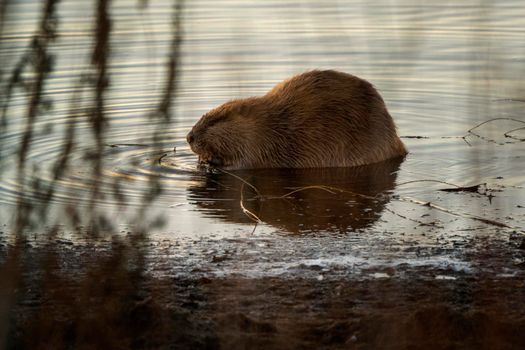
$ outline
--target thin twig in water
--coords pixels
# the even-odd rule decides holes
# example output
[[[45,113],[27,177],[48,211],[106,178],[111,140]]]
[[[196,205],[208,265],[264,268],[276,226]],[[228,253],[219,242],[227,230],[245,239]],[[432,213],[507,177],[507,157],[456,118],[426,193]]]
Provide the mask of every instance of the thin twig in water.
[[[453,188],[449,188],[439,189],[439,191],[450,192],[471,192],[481,194],[479,191],[480,191],[480,187],[483,186],[485,187],[485,193],[486,191],[486,183],[480,183],[482,184],[478,184],[470,186],[465,186]]]
[[[506,144],[502,142],[497,142],[496,140],[490,139],[483,136],[472,131],[469,131],[467,135],[465,135],[462,137],[465,142],[470,146],[472,145],[466,140],[466,137],[470,136],[474,136],[482,140],[487,142],[496,144],[501,146]]]
[[[374,196],[371,196],[351,191],[343,189],[337,187],[322,185],[319,185],[315,186],[308,186],[303,189],[312,188],[320,188],[328,192],[335,194],[334,191],[336,191],[349,194],[368,199],[376,199],[378,195]],[[382,193],[377,194],[381,196]],[[297,192],[297,190],[296,190],[292,192]],[[288,195],[290,194],[284,194],[286,195],[284,196]]]
[[[310,186],[302,187],[294,190],[283,195],[275,197],[269,197],[267,198],[275,199],[286,198],[295,193],[306,190],[311,189],[319,189],[323,190],[332,194],[336,194],[334,191],[327,186],[321,185],[312,185]],[[337,190],[341,191],[340,189]]]
[[[216,169],[229,175],[239,180],[250,187],[256,192],[258,196],[262,196],[261,195],[258,189],[253,185],[241,177],[237,175],[225,170],[221,168],[216,168]]]
[[[501,120],[506,120],[513,121],[525,124],[525,121],[520,120],[513,118],[504,117],[501,117],[497,118],[493,118],[480,123],[468,130],[467,133],[468,133],[477,128],[478,128],[483,125],[494,121]]]
[[[466,139],[469,135],[475,136],[487,142],[496,143],[494,144],[503,145],[506,143],[497,142],[496,140],[489,139],[481,135],[474,132],[473,130],[474,130],[480,127],[485,124],[495,121],[501,120],[505,120],[512,121],[525,124],[525,121],[513,118],[505,117],[500,117],[498,118],[493,118],[480,123],[476,125],[467,131],[467,132],[468,133],[463,136],[462,137],[466,143],[470,146],[470,144]],[[507,135],[507,134],[511,132],[517,130],[522,128],[520,128],[505,132],[503,136],[513,138],[515,138]],[[518,141],[524,141],[520,139],[519,139]]]
[[[496,141],[485,137],[473,131],[485,124],[489,123],[493,121],[502,120],[507,120],[521,123],[525,123],[525,121],[513,118],[505,117],[501,117],[499,118],[493,118],[482,122],[469,129],[465,135],[461,136],[444,136],[438,137],[442,139],[461,138],[468,146],[472,146],[467,139],[470,136],[474,136],[488,142],[494,143],[500,145],[505,145],[505,143]],[[510,135],[510,133],[519,130],[525,129],[525,127],[521,127],[505,132],[504,135],[505,137],[513,139],[520,142],[525,141],[525,138],[520,138]],[[408,139],[429,139],[434,137],[415,135],[404,135],[399,138]],[[506,101],[525,102],[525,100],[515,100],[509,99],[507,100],[494,100],[497,101]]]
[[[410,135],[406,135],[402,136],[398,136],[401,138],[406,139],[433,139],[437,138],[442,139],[456,139],[465,137],[463,136],[440,136],[432,137],[428,136]]]
[[[400,197],[399,200],[411,202],[417,204],[435,209],[442,212],[455,216],[459,217],[466,218],[495,226],[513,229],[517,229],[511,226],[504,223],[489,219],[470,214],[464,213],[459,213],[437,205],[430,202],[423,201],[410,197]]]
[[[410,218],[395,211],[386,207],[384,209],[389,212],[403,219],[414,222],[422,226],[431,226],[439,228],[445,228],[441,225],[436,224],[436,222],[432,222],[426,223],[422,221],[416,219]]]
[[[385,194],[383,193],[379,193],[375,196],[371,196],[330,186],[318,185],[313,185],[300,188],[285,194],[281,196],[273,197],[265,197],[271,199],[286,199],[292,194],[301,191],[309,189],[320,189],[328,192],[335,195],[335,191],[351,194],[359,197],[367,199],[376,200],[378,196]],[[420,225],[428,226],[432,226],[441,228],[443,227],[434,223],[426,223],[422,221],[415,219],[410,218],[395,211],[391,209],[385,207],[384,209],[389,212],[397,216],[406,220],[414,222]]]
[[[121,143],[123,144],[105,144],[105,146],[113,148],[120,147],[150,147],[149,145],[145,144],[126,143]]]
[[[159,157],[158,162],[159,165],[162,165],[162,159],[168,155],[166,152],[164,155],[163,153],[163,155]]]
[[[430,179],[422,179],[420,180],[415,180],[407,181],[402,183],[396,184],[396,188],[397,187],[412,183],[425,182],[432,182],[444,184],[451,186],[454,186],[458,188],[463,187],[452,183],[451,183],[443,181]]]
[[[371,196],[358,193],[331,186],[317,185],[307,186],[296,189],[280,196],[262,196],[257,188],[244,179],[223,169],[217,168],[221,171],[234,177],[242,182],[240,206],[244,214],[257,223],[262,221],[257,215],[245,208],[244,204],[243,189],[245,183],[257,192],[257,197],[268,199],[286,199],[292,194],[309,189],[320,189],[333,194],[337,191],[343,193],[347,193],[368,199],[377,199],[378,196],[386,194],[384,193],[379,193],[375,196]],[[426,202],[409,197],[392,197],[390,198],[410,202],[435,209],[449,214],[454,216],[466,218],[494,226],[515,229],[516,228],[504,223],[470,214],[462,213],[458,213],[448,209],[439,206],[430,202]],[[396,185],[399,186],[419,182],[435,182],[453,186],[459,189],[464,188],[469,188],[474,186],[466,187],[438,180],[424,179],[422,180],[412,180]],[[423,225],[442,227],[433,223],[427,223],[414,219],[409,218],[396,212],[388,208],[384,208],[388,211],[404,219]],[[499,118],[502,119],[513,119],[511,118]],[[252,232],[255,232],[256,225]],[[477,187],[480,185],[474,185]]]
[[[507,98],[503,99],[495,99],[491,101],[498,102],[520,102],[525,103],[525,100],[523,99],[518,99]]]
[[[518,141],[525,141],[525,138],[519,138],[515,136],[509,134],[511,133],[520,130],[525,130],[525,127],[520,127],[508,131],[504,133],[504,136],[508,138],[511,138]]]
[[[494,226],[515,229],[516,228],[504,223],[470,214],[462,213],[458,213],[448,209],[439,206],[430,202],[426,202],[409,197],[391,197],[389,198],[410,202],[435,209],[449,214],[454,216],[466,218]],[[380,193],[375,196],[370,196],[330,186],[317,185],[315,186],[308,186],[297,189],[281,196],[272,197],[268,196],[264,198],[269,199],[284,199],[289,198],[290,194],[295,193],[301,190],[312,189],[317,188],[333,193],[337,191],[345,193],[349,193],[367,199],[377,199],[378,196],[386,194],[384,193]],[[385,210],[404,219],[415,222],[421,225],[432,226],[442,228],[442,226],[435,223],[426,223],[403,215],[391,209],[385,207]],[[430,181],[431,182],[441,183],[457,187],[458,189],[465,188],[470,188],[468,187],[464,187],[438,180],[413,180],[400,184],[403,185],[409,183]]]
[[[247,209],[244,205],[244,196],[243,192],[245,184],[252,188],[257,194],[256,198],[257,197],[261,197],[259,190],[253,185],[241,177],[237,175],[225,170],[221,168],[216,168],[216,169],[237,179],[241,181],[242,183],[240,191],[240,205],[241,209],[246,216],[255,222],[255,225],[251,233],[252,234],[254,233],[259,223],[262,223],[262,220],[254,213]]]
[[[463,141],[469,146],[471,147],[472,145],[468,142],[466,138],[468,135],[468,134],[464,136],[462,136]]]
[[[324,190],[335,195],[334,191],[338,191],[344,193],[355,195],[359,197],[367,199],[376,200],[378,196],[385,194],[383,193],[379,193],[375,196],[371,196],[342,189],[330,186],[318,185],[314,186],[306,186],[288,193],[282,196],[276,197],[274,198],[286,198],[290,196],[290,194],[303,190],[316,188]],[[410,218],[399,213],[391,209],[385,207],[384,209],[389,212],[399,217],[416,223],[420,225],[429,226],[433,226],[441,228],[443,227],[434,223],[426,223],[422,221],[415,219]]]
[[[411,135],[407,135],[403,136],[400,136],[400,138],[411,139],[427,139],[431,138],[427,136]]]
[[[428,179],[422,179],[420,180],[413,180],[401,183],[396,185],[396,187],[397,187],[412,183],[427,182],[432,182],[444,184],[451,186],[453,186],[456,188],[450,188],[438,189],[439,191],[450,192],[474,192],[479,193],[479,188],[482,186],[486,186],[488,184],[484,183],[468,186],[461,186],[456,184],[438,180]]]
[[[240,195],[240,206],[244,214],[249,218],[256,222],[261,222],[261,219],[255,214],[249,210],[244,206],[244,195],[243,197],[244,182],[241,186]]]

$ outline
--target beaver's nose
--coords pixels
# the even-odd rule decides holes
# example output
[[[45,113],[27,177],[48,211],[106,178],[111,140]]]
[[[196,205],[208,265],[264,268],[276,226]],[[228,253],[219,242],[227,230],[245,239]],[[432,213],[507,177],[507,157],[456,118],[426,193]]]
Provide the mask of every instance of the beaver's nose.
[[[187,136],[187,142],[190,144],[194,142],[194,135],[193,131],[190,131]]]

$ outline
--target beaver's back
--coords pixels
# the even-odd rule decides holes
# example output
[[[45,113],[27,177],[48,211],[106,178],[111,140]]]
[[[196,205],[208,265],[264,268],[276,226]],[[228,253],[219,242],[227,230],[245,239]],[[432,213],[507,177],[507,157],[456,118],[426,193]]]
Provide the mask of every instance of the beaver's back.
[[[353,166],[373,163],[398,156],[404,156],[407,152],[403,144],[397,135],[395,125],[387,110],[383,100],[371,83],[352,75],[330,70],[325,71],[313,71],[298,75],[277,85],[262,98],[270,111],[267,115],[268,121],[283,136],[282,141],[286,143],[280,146],[287,151],[276,151],[281,156],[275,158],[275,162],[287,167],[314,167]]]

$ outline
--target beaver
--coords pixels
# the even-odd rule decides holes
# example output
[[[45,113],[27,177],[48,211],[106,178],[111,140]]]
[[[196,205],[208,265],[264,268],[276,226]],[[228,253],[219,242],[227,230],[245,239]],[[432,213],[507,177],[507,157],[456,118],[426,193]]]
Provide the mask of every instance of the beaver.
[[[197,154],[201,163],[228,169],[346,167],[364,165],[406,155],[407,151],[396,132],[396,127],[382,98],[372,84],[365,80],[349,74],[332,70],[313,70],[292,77],[278,84],[263,96],[231,100],[205,114],[193,127],[187,136],[187,140],[193,152]]]

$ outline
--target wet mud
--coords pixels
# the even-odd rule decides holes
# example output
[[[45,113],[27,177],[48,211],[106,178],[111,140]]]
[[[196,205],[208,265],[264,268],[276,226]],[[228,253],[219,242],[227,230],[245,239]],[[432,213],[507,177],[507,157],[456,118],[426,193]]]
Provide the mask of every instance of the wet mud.
[[[235,257],[221,259],[220,255],[212,255],[206,265],[181,273],[173,265],[168,274],[165,264],[175,264],[169,255],[159,254],[160,242],[128,237],[124,239],[102,240],[80,243],[57,238],[38,245],[34,242],[0,243],[1,275],[3,281],[11,281],[10,285],[2,285],[2,324],[6,349],[127,348],[212,349],[518,349],[525,347],[523,332],[525,325],[525,266],[516,262],[517,257],[525,255],[521,246],[512,244],[486,251],[484,256],[475,257],[483,261],[484,269],[462,270],[436,266],[409,266],[405,264],[367,268],[360,273],[337,273],[337,268],[314,265],[302,267],[304,271],[272,276],[251,277],[237,273],[220,275],[212,272]],[[513,271],[508,274],[496,274],[496,270]]]

